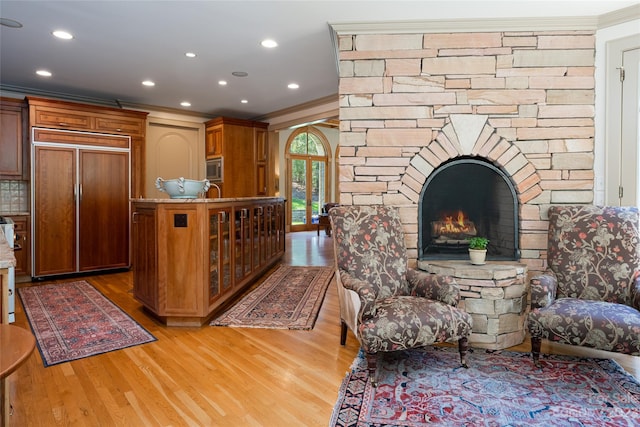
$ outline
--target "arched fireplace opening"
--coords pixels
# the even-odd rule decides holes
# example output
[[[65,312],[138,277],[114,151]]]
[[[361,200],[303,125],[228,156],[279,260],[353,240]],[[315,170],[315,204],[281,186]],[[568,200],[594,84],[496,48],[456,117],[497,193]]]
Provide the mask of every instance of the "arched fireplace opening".
[[[487,260],[517,260],[520,256],[518,245],[518,200],[514,186],[504,171],[487,161],[475,158],[457,158],[442,165],[432,172],[423,186],[419,202],[418,217],[418,253],[421,260],[436,259],[445,260],[468,259],[468,238],[475,236],[484,236],[490,240],[487,252]]]

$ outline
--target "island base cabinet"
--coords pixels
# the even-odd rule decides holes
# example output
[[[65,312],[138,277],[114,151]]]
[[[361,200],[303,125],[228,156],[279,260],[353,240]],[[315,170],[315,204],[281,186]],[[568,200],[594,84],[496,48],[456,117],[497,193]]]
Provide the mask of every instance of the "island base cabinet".
[[[134,276],[134,296],[150,313],[168,326],[201,326],[277,262],[284,253],[284,245],[273,245],[273,239],[262,239],[260,244],[252,244],[253,216],[248,213],[267,209],[284,211],[284,200],[279,198],[252,198],[248,199],[136,199],[132,200],[133,210],[132,257]],[[282,231],[282,243],[284,230],[284,216],[282,223],[274,228]],[[270,257],[254,256],[254,251],[261,255],[269,253]],[[260,259],[261,263],[250,263],[255,259]],[[267,249],[267,244],[279,250]]]

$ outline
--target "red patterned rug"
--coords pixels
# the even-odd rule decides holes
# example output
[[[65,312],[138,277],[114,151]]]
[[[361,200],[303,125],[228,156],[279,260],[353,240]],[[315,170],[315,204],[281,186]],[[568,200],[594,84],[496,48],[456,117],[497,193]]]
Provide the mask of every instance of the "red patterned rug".
[[[327,289],[335,270],[331,267],[305,266],[292,266],[282,265],[271,274],[265,281],[220,316],[211,322],[211,326],[228,326],[254,328],[289,329],[295,329],[308,330],[313,328]]]
[[[73,282],[29,287],[18,289],[23,306],[38,346],[45,367],[125,348],[154,341],[157,339],[86,281]]]
[[[366,369],[366,363],[360,354],[342,384],[330,426],[370,427],[375,426],[514,426],[640,426],[640,382],[623,370],[615,361],[554,355],[541,359],[543,370],[537,369],[532,363],[530,353],[494,352],[477,349],[470,353],[468,359],[469,369],[461,368],[457,348],[432,347],[427,349],[382,354],[378,363],[378,389],[371,388]]]

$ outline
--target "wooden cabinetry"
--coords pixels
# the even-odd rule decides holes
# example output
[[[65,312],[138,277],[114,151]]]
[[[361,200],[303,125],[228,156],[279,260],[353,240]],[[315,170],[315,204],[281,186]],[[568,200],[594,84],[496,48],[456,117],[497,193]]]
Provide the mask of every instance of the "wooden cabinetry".
[[[267,135],[268,123],[222,117],[218,117],[205,123],[206,127],[206,159],[223,158],[223,179],[221,183],[216,183],[221,187],[223,197],[254,197],[267,195],[267,178],[269,171]]]
[[[26,124],[27,116],[26,103],[17,99],[0,97],[0,179],[28,180],[29,170],[28,165],[28,161],[27,122]]]
[[[29,118],[30,126],[52,129],[73,130],[92,132],[100,134],[110,134],[126,136],[130,137],[131,175],[131,194],[141,198],[144,194],[145,147],[146,117],[148,113],[136,111],[54,100],[32,97],[27,97],[29,109]]]
[[[248,198],[244,199],[214,199],[185,201],[176,199],[145,199],[133,201],[133,242],[134,296],[152,313],[170,326],[199,326],[206,322],[222,305],[238,294],[280,259],[284,253],[284,214],[284,200],[279,198]]]
[[[33,207],[33,277],[35,277],[129,267],[129,201],[131,193],[140,198],[144,193],[144,150],[147,113],[40,98],[27,97],[34,161],[32,191]]]
[[[31,271],[30,266],[30,250],[31,252],[30,225],[29,216],[22,215],[20,216],[9,216],[14,222],[15,242],[14,255],[16,260],[15,273],[15,278],[17,282],[21,281],[30,280]]]
[[[33,146],[34,154],[33,212],[34,230],[34,277],[129,267],[129,138],[109,135],[96,135],[74,132],[45,130],[35,128]]]

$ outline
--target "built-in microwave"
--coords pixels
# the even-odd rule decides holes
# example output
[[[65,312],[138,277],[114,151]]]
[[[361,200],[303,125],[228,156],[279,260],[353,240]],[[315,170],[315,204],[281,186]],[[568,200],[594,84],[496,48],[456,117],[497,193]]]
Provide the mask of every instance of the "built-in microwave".
[[[210,182],[214,182],[219,183],[223,181],[223,160],[222,156],[217,158],[207,159],[206,162],[206,172],[207,178]]]

